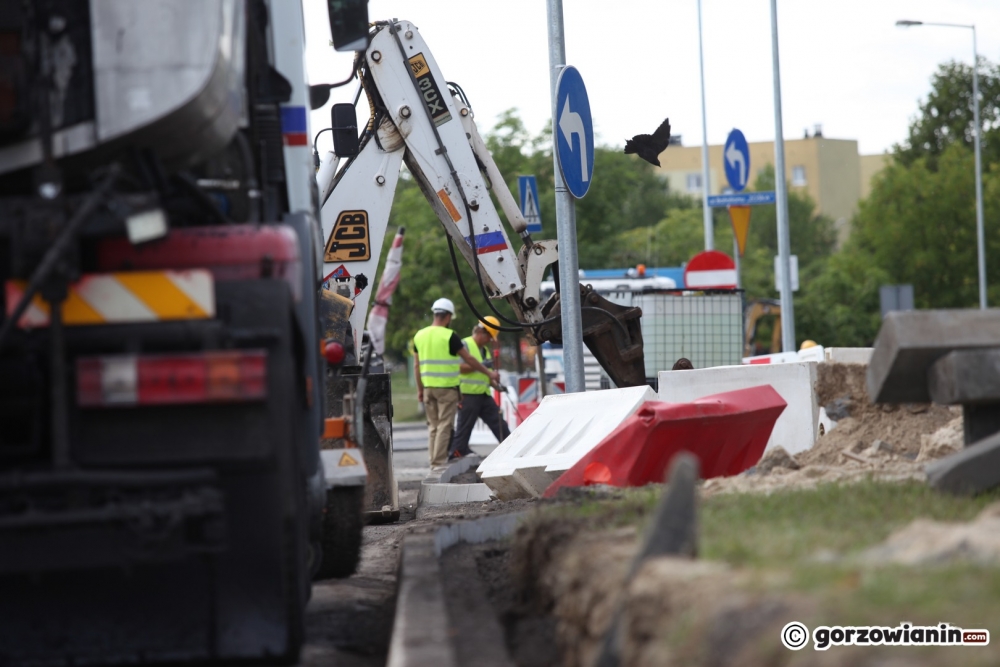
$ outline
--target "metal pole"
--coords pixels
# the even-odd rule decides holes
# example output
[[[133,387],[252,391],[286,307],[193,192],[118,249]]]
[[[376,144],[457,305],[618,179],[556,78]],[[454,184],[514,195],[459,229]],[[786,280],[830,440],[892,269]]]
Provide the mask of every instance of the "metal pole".
[[[775,131],[775,177],[779,260],[781,268],[780,297],[782,332],[782,351],[796,351],[795,338],[793,296],[791,286],[790,245],[788,218],[787,191],[781,101],[777,12],[776,0],[770,0],[771,14]]]
[[[981,144],[980,137],[981,133],[979,91],[978,82],[978,60],[975,25],[972,29],[973,39],[973,85],[974,107],[975,141],[975,174],[978,260],[979,300],[980,309],[987,309],[987,291],[983,202],[981,156]]]
[[[978,280],[979,286],[979,303],[980,309],[987,309],[987,293],[984,218],[982,187],[981,142],[981,130],[978,79],[978,58],[977,39],[975,25],[917,21],[911,20],[901,20],[896,22],[897,27],[926,26],[950,27],[971,29],[973,36],[973,78],[974,118],[975,132],[974,136],[977,237]]]
[[[741,268],[741,259],[737,240],[734,233],[733,246],[733,254],[735,263],[736,279],[736,285],[737,289],[742,289]]]
[[[704,61],[703,57],[701,0],[698,0],[698,18],[699,52],[703,133],[702,156],[702,181],[703,219],[705,250],[712,250],[714,246],[714,232],[712,211],[708,204],[708,197],[710,193],[709,160],[705,90]]]
[[[579,286],[579,272],[575,215],[575,202],[565,183],[558,157],[557,106],[557,84],[559,75],[566,62],[562,0],[547,0],[550,88],[552,115],[554,177],[556,208],[562,329],[565,393],[584,392],[585,388],[582,348],[583,344]]]

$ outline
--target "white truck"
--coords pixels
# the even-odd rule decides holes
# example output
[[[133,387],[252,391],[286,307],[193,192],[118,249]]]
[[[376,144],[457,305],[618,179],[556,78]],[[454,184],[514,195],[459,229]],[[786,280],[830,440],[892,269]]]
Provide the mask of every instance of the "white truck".
[[[365,481],[363,456],[355,449],[324,473],[320,451],[327,375],[318,315],[323,244],[311,151],[302,6],[290,0],[0,0],[0,353],[0,664],[110,664],[154,661],[296,659],[304,636],[304,612],[314,573],[342,576],[354,569],[361,528],[359,492]]]

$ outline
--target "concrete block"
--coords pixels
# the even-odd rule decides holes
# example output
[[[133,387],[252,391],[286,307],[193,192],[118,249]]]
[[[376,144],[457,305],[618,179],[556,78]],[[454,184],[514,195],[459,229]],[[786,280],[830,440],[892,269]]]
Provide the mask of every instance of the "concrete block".
[[[816,361],[775,364],[728,366],[682,371],[664,371],[659,374],[659,399],[673,403],[685,403],[710,395],[764,385],[771,385],[787,403],[787,407],[778,419],[765,449],[765,453],[778,446],[782,447],[790,454],[796,454],[811,448],[816,441],[820,417],[815,388],[816,380]]]
[[[647,386],[642,386],[581,393],[546,396],[535,411],[502,443],[482,462],[477,471],[481,478],[501,500],[532,496],[512,477],[515,470],[525,468],[543,468],[545,472],[554,478],[571,467],[647,401],[657,399],[656,393]]]
[[[418,502],[419,506],[454,504],[458,503],[485,502],[489,500],[493,494],[488,486],[482,483],[472,484],[426,483],[422,482]]]
[[[972,495],[990,490],[1000,485],[1000,432],[969,446],[959,452],[928,464],[926,470],[929,485],[939,490],[958,495]]]
[[[997,348],[991,349],[953,351],[943,356],[931,365],[927,375],[928,389],[933,402],[945,405],[1000,402],[1000,340],[997,340]]]
[[[1000,309],[984,310],[936,310],[893,312],[887,315],[876,339],[867,374],[868,393],[874,403],[925,403],[931,401],[927,378],[931,366],[940,358],[954,350],[966,350],[998,347],[1000,343]]]
[[[549,485],[556,479],[551,474],[547,473],[544,466],[530,468],[520,468],[515,470],[512,477],[515,482],[520,485],[522,489],[532,497],[541,497]]]
[[[439,557],[444,551],[459,544],[481,544],[488,541],[500,540],[510,536],[525,517],[527,512],[515,512],[517,513],[496,514],[473,520],[447,524],[437,529],[434,533],[434,540],[436,553]]]
[[[452,478],[464,473],[480,464],[482,460],[479,456],[472,455],[463,457],[455,461],[450,462],[438,473],[434,471],[423,481],[431,483],[449,483]]]
[[[868,365],[874,348],[868,347],[831,347],[825,349],[825,354],[824,361],[831,363],[836,363],[859,364]]]

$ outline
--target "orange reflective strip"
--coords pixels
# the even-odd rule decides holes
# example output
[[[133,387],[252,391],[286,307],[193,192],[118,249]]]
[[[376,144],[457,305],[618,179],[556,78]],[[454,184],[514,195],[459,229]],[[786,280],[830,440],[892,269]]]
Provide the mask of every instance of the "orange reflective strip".
[[[65,323],[69,325],[82,324],[100,324],[105,322],[105,318],[78,295],[74,290],[70,289],[66,300],[63,307],[63,319]],[[49,306],[46,303],[46,312]]]
[[[138,299],[142,302],[161,319],[207,318],[208,314],[172,282],[167,275],[157,272],[137,272],[135,273],[116,273],[115,278]]]
[[[456,223],[462,219],[462,217],[456,208],[451,199],[445,190],[442,189],[437,192],[438,196],[454,221]]]

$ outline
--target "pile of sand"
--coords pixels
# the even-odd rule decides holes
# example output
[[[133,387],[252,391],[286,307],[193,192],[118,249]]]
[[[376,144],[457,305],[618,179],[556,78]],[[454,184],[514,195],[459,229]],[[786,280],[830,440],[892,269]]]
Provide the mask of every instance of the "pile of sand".
[[[985,508],[976,519],[970,522],[944,522],[921,518],[913,521],[909,525],[893,534],[882,543],[869,549],[860,556],[860,562],[871,564],[937,565],[955,562],[969,562],[993,566],[1000,562],[1000,503],[993,503]]]
[[[703,487],[706,495],[724,492],[770,492],[787,488],[811,488],[821,483],[833,482],[846,483],[872,478],[888,481],[925,480],[924,463],[960,450],[963,443],[961,409],[930,404],[875,405],[870,402],[865,383],[866,365],[825,363],[817,365],[817,386],[818,402],[837,423],[831,430],[818,438],[813,448],[792,457],[783,451],[772,451],[753,469],[736,477],[708,480]]]

